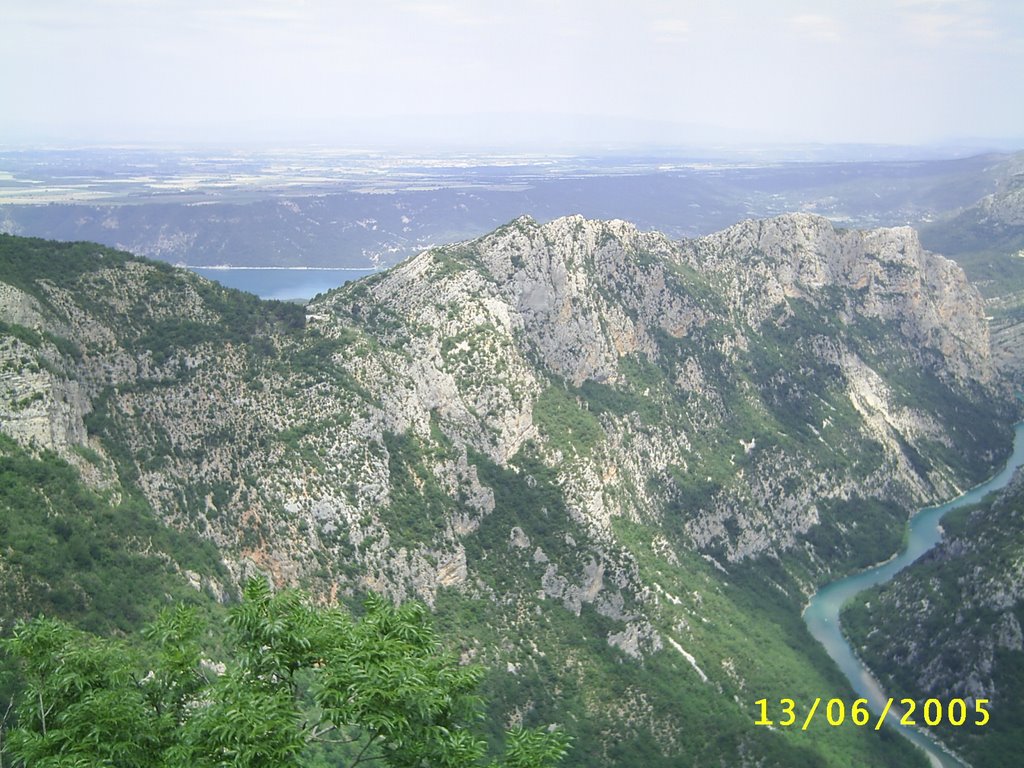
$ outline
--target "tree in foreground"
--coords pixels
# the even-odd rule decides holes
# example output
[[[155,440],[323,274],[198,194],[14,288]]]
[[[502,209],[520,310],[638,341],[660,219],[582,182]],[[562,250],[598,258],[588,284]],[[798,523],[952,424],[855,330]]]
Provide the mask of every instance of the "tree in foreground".
[[[492,768],[550,768],[564,757],[569,739],[558,730],[509,731],[504,755],[488,762],[486,743],[472,728],[480,719],[480,700],[474,694],[482,673],[442,652],[422,606],[413,603],[397,607],[377,596],[367,599],[365,615],[358,621],[341,609],[313,607],[296,591],[273,594],[265,583],[255,579],[246,586],[242,603],[229,612],[229,656],[222,665],[204,660],[200,643],[205,629],[194,611],[183,606],[165,611],[136,644],[91,636],[58,621],[42,618],[20,623],[0,647],[20,664],[22,687],[0,735],[0,765],[46,768],[272,768],[323,765],[351,768],[364,764],[406,768],[485,766]]]

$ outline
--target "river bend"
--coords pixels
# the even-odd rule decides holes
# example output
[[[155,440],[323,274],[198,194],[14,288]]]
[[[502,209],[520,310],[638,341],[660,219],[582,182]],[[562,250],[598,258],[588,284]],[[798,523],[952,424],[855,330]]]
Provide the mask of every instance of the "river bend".
[[[986,494],[1006,486],[1016,468],[1024,464],[1024,422],[1016,426],[1013,452],[1004,469],[984,483],[946,504],[921,509],[909,520],[908,547],[892,559],[822,587],[811,599],[804,612],[804,620],[810,632],[823,646],[849,680],[857,695],[868,700],[870,709],[878,716],[883,709],[886,695],[874,676],[858,659],[839,628],[839,612],[843,605],[858,593],[868,588],[891,580],[896,574],[935,546],[941,538],[940,521],[945,514],[955,508],[980,501]],[[890,715],[885,720],[926,753],[935,768],[964,768],[964,763],[944,750],[937,742],[919,730],[898,725]]]

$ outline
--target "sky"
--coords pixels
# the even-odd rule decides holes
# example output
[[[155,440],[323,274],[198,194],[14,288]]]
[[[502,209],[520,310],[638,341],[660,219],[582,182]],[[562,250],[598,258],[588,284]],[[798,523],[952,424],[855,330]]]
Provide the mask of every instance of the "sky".
[[[725,143],[867,143],[921,145],[970,140],[1017,140],[1024,136],[1024,3],[1019,0],[628,0],[365,0],[0,0],[0,145],[129,143],[322,145],[497,146],[662,146]]]

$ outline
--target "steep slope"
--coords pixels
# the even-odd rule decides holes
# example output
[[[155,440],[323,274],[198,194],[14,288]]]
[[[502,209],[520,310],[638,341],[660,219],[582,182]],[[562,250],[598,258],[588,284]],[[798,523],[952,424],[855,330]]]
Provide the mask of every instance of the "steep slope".
[[[954,512],[943,522],[947,536],[939,548],[906,570],[888,587],[863,594],[844,614],[844,626],[865,660],[891,688],[919,698],[990,698],[994,721],[979,734],[949,727],[941,737],[962,750],[976,765],[1012,764],[1024,724],[1024,715],[1011,692],[1020,688],[1023,656],[1019,640],[1021,614],[1019,553],[1024,539],[1024,519],[1020,514],[1022,491],[1020,481],[977,509]],[[990,326],[993,364],[1019,389],[1024,379],[1024,282],[1024,181],[1019,162],[997,192],[956,214],[921,229],[923,242],[956,258],[985,297]]]
[[[1003,180],[998,191],[984,197],[976,203],[966,208],[923,228],[923,236],[926,241],[942,248],[944,253],[973,255],[978,262],[982,255],[1000,253],[1013,254],[1024,248],[1024,174],[1018,166],[1017,173]],[[986,265],[972,263],[967,266],[979,271]]]
[[[991,322],[993,358],[997,365],[1016,381],[1018,388],[1024,381],[1024,261],[1024,174],[1018,157],[1016,171],[1001,182],[999,191],[985,197],[970,207],[923,227],[921,236],[926,246],[955,258],[986,298]]]
[[[880,673],[891,688],[922,700],[933,696],[945,701],[956,698],[989,700],[993,718],[986,730],[946,728],[943,737],[962,749],[975,765],[1012,765],[1017,757],[1024,723],[1024,709],[1018,693],[1024,680],[1024,645],[1021,628],[1024,615],[1024,478],[1019,472],[1010,486],[978,506],[953,512],[944,519],[946,538],[939,546],[887,586],[867,592],[844,612],[844,625],[867,662]]]
[[[563,722],[580,738],[574,759],[581,765],[793,765],[892,764],[913,759],[900,741],[826,726],[796,733],[755,728],[755,699],[848,695],[845,682],[803,628],[798,612],[807,593],[827,577],[885,557],[897,547],[908,509],[950,495],[981,478],[1007,452],[1013,407],[993,369],[981,300],[953,263],[923,251],[911,229],[840,232],[822,218],[796,215],[750,223],[681,245],[623,223],[566,218],[544,225],[522,218],[476,241],[432,249],[383,274],[336,291],[308,306],[304,319],[286,305],[263,304],[165,267],[78,245],[76,254],[36,241],[4,237],[5,396],[2,429],[30,451],[52,450],[76,466],[90,484],[111,494],[139,493],[160,520],[215,542],[234,581],[258,570],[283,583],[305,583],[329,599],[348,599],[370,589],[428,601],[470,658],[488,663],[495,730],[509,722]]]

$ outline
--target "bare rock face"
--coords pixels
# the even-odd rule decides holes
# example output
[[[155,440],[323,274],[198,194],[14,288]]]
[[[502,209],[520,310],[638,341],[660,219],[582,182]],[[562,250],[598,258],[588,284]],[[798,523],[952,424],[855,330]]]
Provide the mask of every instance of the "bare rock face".
[[[948,456],[975,448],[948,414],[915,403],[917,377],[927,371],[929,386],[957,408],[997,399],[982,303],[954,263],[923,251],[913,230],[842,231],[820,217],[798,214],[739,224],[718,234],[679,243],[622,222],[567,217],[544,224],[521,218],[478,240],[429,250],[381,275],[349,286],[309,304],[301,333],[260,326],[218,342],[215,329],[234,321],[203,282],[133,261],[83,274],[73,287],[41,282],[37,296],[0,284],[3,321],[29,331],[3,336],[3,430],[14,439],[76,459],[75,446],[93,446],[103,465],[104,445],[85,428],[86,415],[99,408],[107,431],[134,454],[139,487],[159,515],[213,539],[238,579],[256,567],[285,583],[321,581],[349,591],[366,587],[434,602],[439,588],[489,595],[487,557],[513,558],[533,589],[577,612],[589,604],[622,622],[613,642],[631,655],[655,644],[639,609],[613,606],[647,602],[634,555],[617,540],[616,520],[655,527],[671,549],[695,549],[716,565],[807,551],[809,572],[828,571],[831,561],[807,542],[826,527],[839,543],[856,536],[855,500],[868,499],[891,510],[871,524],[895,526],[908,508],[947,495],[971,480]],[[78,346],[80,359],[67,358],[50,339],[60,336]],[[174,346],[181,326],[197,337],[194,344]],[[480,536],[499,550],[468,546]],[[552,547],[556,532],[573,545]]]
[[[981,216],[998,225],[1017,226],[1024,226],[1024,173],[1011,178],[1005,190],[985,197],[978,203],[977,207]]]
[[[41,328],[44,323],[43,311],[37,299],[17,287],[4,283],[0,283],[0,304],[5,322],[35,329]]]
[[[0,430],[32,451],[54,450],[80,467],[93,485],[141,493],[158,517],[213,541],[236,582],[261,572],[279,584],[302,584],[330,601],[372,590],[494,623],[491,648],[466,637],[465,655],[486,654],[526,676],[551,651],[559,680],[582,684],[597,653],[631,665],[665,650],[712,697],[758,675],[734,665],[753,648],[718,657],[729,643],[747,643],[727,582],[766,564],[772,587],[795,607],[827,575],[885,558],[897,547],[907,511],[975,483],[1006,452],[1013,409],[992,365],[982,304],[955,264],[924,251],[910,229],[846,232],[815,216],[792,215],[742,224],[708,237],[678,243],[620,221],[518,219],[478,240],[430,249],[394,268],[320,297],[303,310],[256,302],[165,266],[110,258],[66,281],[0,284]],[[670,703],[646,703],[661,735],[681,732]],[[999,625],[1000,648],[1019,645],[1019,625]],[[559,650],[559,632],[579,635],[586,652]]]
[[[477,242],[481,261],[497,285],[501,297],[521,321],[524,333],[534,342],[547,369],[577,385],[588,379],[600,381],[617,379],[619,358],[634,353],[654,354],[651,326],[673,328],[680,334],[699,317],[699,312],[682,297],[670,297],[665,290],[663,267],[644,270],[644,263],[672,258],[673,245],[661,235],[640,232],[633,226],[622,221],[596,222],[578,216],[559,219],[541,227],[525,217]],[[616,287],[629,287],[629,293],[615,293]]]
[[[87,472],[93,469],[86,466],[74,449],[88,446],[88,437],[83,418],[91,409],[89,393],[74,376],[49,330],[50,325],[38,300],[14,286],[0,283],[0,317],[13,331],[0,335],[0,423],[5,434],[34,450],[50,450]],[[99,477],[92,472],[93,480],[99,482]],[[65,328],[54,329],[66,332]]]
[[[994,366],[1014,389],[1020,390],[1024,379],[1024,323],[1021,319],[1020,307],[1024,298],[1019,289],[1019,281],[1010,275],[1017,274],[1024,258],[1024,173],[1020,172],[1020,157],[1015,157],[1003,172],[998,191],[953,215],[942,217],[922,228],[922,237],[925,244],[957,260],[966,270],[986,297]]]
[[[842,311],[849,322],[857,316],[897,322],[909,342],[941,352],[957,377],[989,383],[994,375],[989,349],[989,337],[982,299],[954,262],[923,250],[915,230],[905,227],[868,231],[838,231],[826,218],[805,214],[791,214],[772,219],[744,222],[721,232],[686,244],[686,256],[696,269],[713,272],[721,277],[732,309],[754,328],[760,326],[787,298],[803,298],[820,307],[829,292],[842,292]]]

